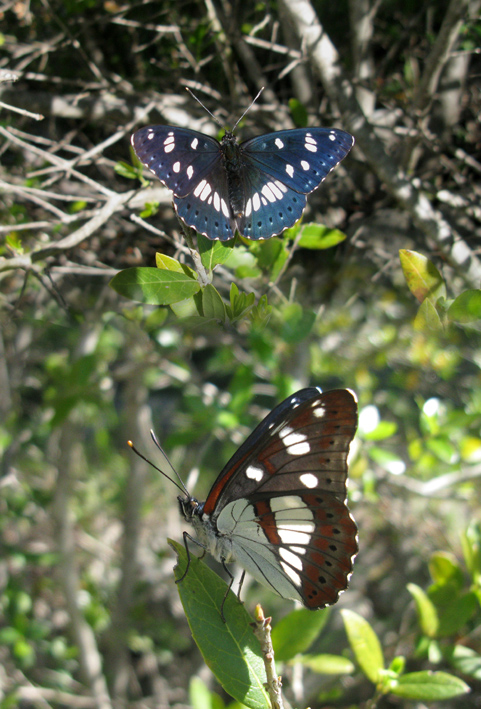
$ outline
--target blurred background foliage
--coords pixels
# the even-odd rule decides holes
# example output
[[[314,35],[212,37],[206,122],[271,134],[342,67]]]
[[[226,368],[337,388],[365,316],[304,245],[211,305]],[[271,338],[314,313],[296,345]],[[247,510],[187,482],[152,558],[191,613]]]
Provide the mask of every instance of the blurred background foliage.
[[[166,538],[182,538],[175,488],[127,449],[128,438],[161,466],[148,434],[152,426],[189,489],[202,499],[225,462],[261,418],[281,400],[301,386],[350,387],[357,393],[361,416],[350,467],[350,505],[360,530],[360,550],[350,588],[338,605],[361,614],[377,630],[388,664],[396,654],[405,656],[410,670],[446,669],[468,682],[472,692],[443,706],[479,708],[481,686],[479,584],[476,574],[480,517],[481,433],[480,318],[430,329],[405,281],[398,249],[412,249],[428,257],[443,275],[447,301],[479,285],[480,103],[479,2],[318,2],[314,11],[340,55],[347,89],[355,92],[363,111],[354,116],[334,94],[289,20],[290,3],[120,2],[37,0],[1,3],[0,65],[2,74],[1,155],[1,386],[0,609],[0,707],[158,707],[186,704],[220,706],[229,698],[203,693],[198,678],[216,689],[190,637],[173,579],[174,560]],[[352,153],[310,198],[304,220],[342,231],[347,238],[331,249],[307,249],[283,235],[263,244],[240,244],[231,260],[214,271],[214,285],[227,302],[231,284],[268,302],[264,312],[229,325],[180,317],[178,311],[133,303],[108,288],[111,277],[128,266],[155,266],[155,251],[192,263],[173,213],[170,196],[156,180],[146,189],[115,165],[132,162],[129,134],[142,123],[174,123],[218,135],[218,128],[182,88],[188,84],[225,125],[232,126],[262,84],[268,88],[237,130],[241,137],[307,123],[344,127],[359,139]],[[284,690],[297,706],[363,706],[373,691],[359,670],[341,678],[284,666]],[[478,599],[469,613],[443,632],[422,620],[422,597],[408,583],[433,594],[441,558],[450,567],[458,594],[472,589]],[[433,230],[394,194],[369,149],[366,130],[381,142],[390,172],[423,194],[442,228]],[[317,652],[346,653],[347,642],[336,606],[316,646]],[[244,597],[249,611],[260,600],[275,624],[293,605],[252,584]],[[446,22],[456,36],[445,56],[437,57],[439,75],[418,94]],[[470,649],[471,666],[452,662],[456,646]],[[378,706],[404,706],[401,700],[384,697]],[[275,257],[286,248],[287,260],[282,271]],[[41,122],[7,107],[44,115]],[[463,16],[451,18],[456,4]]]

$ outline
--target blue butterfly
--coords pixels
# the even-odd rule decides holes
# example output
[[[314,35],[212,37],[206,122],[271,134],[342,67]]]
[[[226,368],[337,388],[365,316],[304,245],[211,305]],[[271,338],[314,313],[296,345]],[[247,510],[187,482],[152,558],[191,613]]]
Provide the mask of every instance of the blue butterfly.
[[[225,241],[233,238],[236,232],[247,238],[256,240],[269,238],[294,225],[301,216],[306,206],[308,194],[317,188],[330,172],[348,154],[354,143],[354,137],[342,130],[326,128],[295,129],[269,133],[238,144],[233,132],[227,131],[220,142],[200,132],[171,126],[157,125],[143,128],[134,133],[131,140],[133,148],[141,162],[155,174],[174,195],[174,206],[179,217],[189,226],[210,239]]]

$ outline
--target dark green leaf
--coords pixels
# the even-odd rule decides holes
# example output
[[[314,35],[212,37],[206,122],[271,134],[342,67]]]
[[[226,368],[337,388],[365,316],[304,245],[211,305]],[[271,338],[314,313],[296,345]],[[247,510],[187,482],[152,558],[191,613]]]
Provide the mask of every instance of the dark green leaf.
[[[275,625],[272,631],[272,639],[276,661],[286,661],[291,659],[300,653],[306,652],[319,635],[327,620],[329,614],[329,610],[324,610],[314,613],[306,609],[296,609],[283,618],[280,622]]]
[[[264,688],[266,679],[263,661],[258,641],[253,634],[250,624],[252,620],[233,592],[229,592],[224,606],[225,624],[221,617],[221,606],[227,587],[222,580],[191,552],[191,560],[187,575],[177,586],[181,600],[193,637],[201,652],[206,663],[210,668],[225,691],[238,701],[253,709],[269,709],[270,703]],[[187,555],[184,545],[168,540],[178,557],[178,563],[174,570],[177,581],[182,577],[187,567]]]
[[[288,103],[290,112],[293,120],[296,127],[305,128],[308,124],[308,115],[307,111],[305,107],[299,100],[295,98],[291,98]]]
[[[481,290],[467,290],[459,295],[450,306],[448,309],[448,317],[453,321],[465,324],[475,322],[481,319]]]
[[[224,323],[226,318],[226,312],[225,305],[219,293],[212,284],[209,284],[202,289],[202,305],[204,317],[210,319],[214,319]]]
[[[415,602],[420,625],[422,630],[425,635],[431,638],[436,637],[439,625],[439,620],[436,608],[425,592],[416,584],[411,583],[407,585],[407,589],[413,597]]]

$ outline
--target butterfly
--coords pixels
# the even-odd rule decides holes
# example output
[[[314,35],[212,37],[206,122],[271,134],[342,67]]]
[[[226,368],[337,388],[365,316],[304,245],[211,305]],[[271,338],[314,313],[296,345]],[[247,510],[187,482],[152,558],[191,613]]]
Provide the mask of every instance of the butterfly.
[[[292,226],[301,216],[306,206],[307,198],[349,152],[355,142],[353,136],[342,130],[316,127],[267,133],[238,144],[234,132],[239,120],[232,131],[227,131],[220,142],[200,132],[166,125],[155,125],[142,128],[132,135],[131,142],[137,157],[172,192],[175,210],[184,223],[210,239],[225,241],[233,238],[236,232],[247,238],[256,240],[269,238]]]
[[[182,484],[185,495],[178,497],[181,513],[195,530],[196,540],[184,531],[184,540],[190,561],[188,539],[194,541],[221,562],[231,578],[230,589],[233,579],[225,564],[235,561],[261,583],[282,597],[299,601],[306,607],[313,610],[335,603],[340,593],[347,588],[358,546],[356,524],[346,504],[349,447],[357,427],[357,404],[354,395],[346,388],[322,393],[316,386],[300,390],[275,407],[250,435],[219,474],[204,502],[200,502],[189,494]]]

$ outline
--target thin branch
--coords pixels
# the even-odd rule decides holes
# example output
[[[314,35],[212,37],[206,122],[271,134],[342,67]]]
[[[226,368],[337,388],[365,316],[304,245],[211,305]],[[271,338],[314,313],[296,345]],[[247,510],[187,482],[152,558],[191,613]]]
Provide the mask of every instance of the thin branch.
[[[443,251],[455,266],[462,270],[467,281],[478,284],[481,277],[481,264],[466,242],[452,232],[451,227],[444,218],[434,207],[415,181],[408,179],[386,152],[382,143],[365,117],[355,97],[352,84],[344,74],[341,65],[339,54],[319,21],[309,0],[280,0],[299,36],[304,39],[313,67],[320,77],[326,91],[333,102],[339,106],[346,126],[356,137],[357,144],[361,149],[374,172],[394,199],[408,212],[416,225],[435,245]]]
[[[281,689],[282,685],[281,678],[277,676],[274,659],[274,652],[271,637],[271,617],[265,618],[262,607],[257,604],[255,613],[256,615],[256,622],[251,624],[254,634],[260,642],[262,653],[264,657],[264,663],[267,679],[266,688],[270,698],[272,709],[284,709],[283,699]]]

